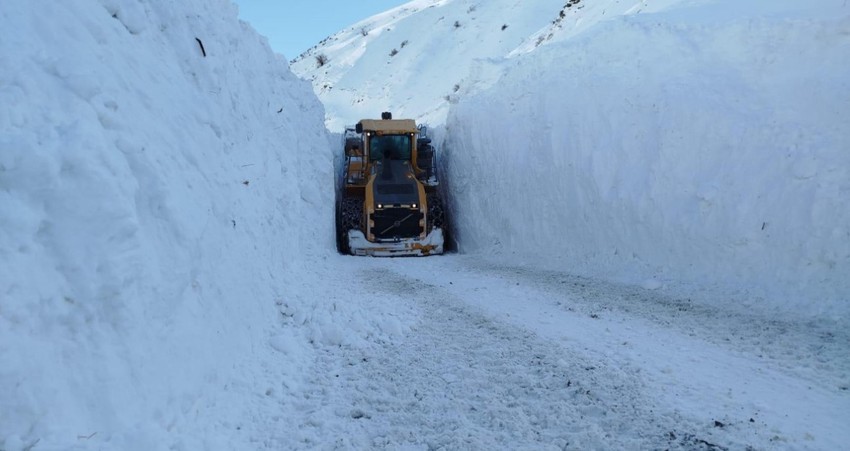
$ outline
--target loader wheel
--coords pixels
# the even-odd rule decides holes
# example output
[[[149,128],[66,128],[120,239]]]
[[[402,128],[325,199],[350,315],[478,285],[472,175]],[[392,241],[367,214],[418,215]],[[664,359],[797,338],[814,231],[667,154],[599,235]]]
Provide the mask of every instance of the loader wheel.
[[[348,231],[353,229],[362,230],[363,199],[359,198],[344,198],[341,202],[337,220],[337,228],[338,250],[344,254],[349,254],[350,250],[348,247]]]
[[[428,212],[428,230],[429,232],[435,228],[443,228],[445,216],[442,199],[439,193],[436,192],[427,194]]]

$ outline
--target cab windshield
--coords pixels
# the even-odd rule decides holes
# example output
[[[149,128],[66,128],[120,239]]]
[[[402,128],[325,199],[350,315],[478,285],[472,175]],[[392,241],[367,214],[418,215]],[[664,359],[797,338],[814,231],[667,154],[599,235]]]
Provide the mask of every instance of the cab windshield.
[[[369,138],[370,161],[382,160],[385,156],[394,160],[410,160],[411,156],[411,139],[410,135],[374,135]]]

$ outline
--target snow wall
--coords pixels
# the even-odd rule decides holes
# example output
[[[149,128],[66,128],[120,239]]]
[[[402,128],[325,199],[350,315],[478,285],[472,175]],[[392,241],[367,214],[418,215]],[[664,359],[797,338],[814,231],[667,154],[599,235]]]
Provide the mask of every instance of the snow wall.
[[[850,317],[850,64],[847,10],[837,1],[832,7],[803,5],[791,14],[764,14],[755,3],[743,12],[740,4],[716,2],[706,6],[683,8],[666,13],[632,15],[609,20],[572,39],[538,48],[535,52],[508,61],[505,75],[495,86],[459,101],[450,111],[444,158],[451,187],[456,236],[461,252],[498,253],[516,260],[552,265],[590,275],[601,275],[654,288],[673,281],[720,289],[745,304],[815,316]]]
[[[0,241],[0,449],[252,449],[236,430],[250,427],[252,400],[263,399],[264,383],[245,370],[259,365],[269,350],[270,328],[281,323],[280,304],[304,317],[303,310],[321,306],[299,282],[312,271],[306,262],[323,259],[333,248],[333,174],[323,109],[308,83],[292,76],[284,59],[272,53],[265,40],[237,19],[237,8],[228,0],[198,0],[177,2],[97,0],[54,2],[39,9],[26,0],[3,0],[0,13]],[[278,354],[275,378],[291,384],[285,373],[295,357]]]

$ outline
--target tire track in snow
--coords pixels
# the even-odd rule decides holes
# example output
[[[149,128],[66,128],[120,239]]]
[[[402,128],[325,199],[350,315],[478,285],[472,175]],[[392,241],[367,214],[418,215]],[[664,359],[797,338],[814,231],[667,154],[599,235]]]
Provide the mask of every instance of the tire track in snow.
[[[652,412],[653,401],[644,398],[638,375],[631,369],[613,367],[545,341],[526,330],[494,321],[439,287],[403,276],[386,267],[364,270],[361,278],[378,281],[367,296],[389,296],[407,298],[420,311],[420,321],[403,339],[367,350],[341,348],[327,352],[321,362],[315,388],[309,396],[313,408],[299,427],[312,431],[304,434],[300,446],[353,449],[380,448],[449,449],[701,449],[703,441],[678,431],[700,427],[673,413]]]
[[[758,360],[764,361],[792,376],[810,380],[813,384],[822,385],[837,392],[846,391],[850,385],[850,331],[837,322],[824,319],[792,320],[739,308],[735,311],[693,301],[685,296],[678,296],[632,286],[621,285],[548,270],[532,269],[472,261],[468,268],[488,276],[533,287],[551,295],[553,299],[563,299],[562,307],[571,311],[577,311],[594,319],[612,312],[645,319],[669,329],[682,331],[685,335],[698,338],[733,351],[745,353]]]
[[[473,257],[458,256],[397,267],[399,271],[419,280],[432,281],[469,304],[518,327],[531,329],[549,341],[563,344],[619,368],[628,369],[642,381],[645,393],[653,393],[655,412],[674,412],[690,420],[688,425],[670,431],[699,447],[702,439],[734,449],[771,449],[781,442],[794,449],[833,449],[846,442],[842,419],[846,418],[848,399],[846,390],[848,355],[846,328],[835,327],[828,321],[795,321],[765,312],[725,309],[722,298],[719,305],[686,302],[667,293],[574,276],[566,273],[493,263]]]

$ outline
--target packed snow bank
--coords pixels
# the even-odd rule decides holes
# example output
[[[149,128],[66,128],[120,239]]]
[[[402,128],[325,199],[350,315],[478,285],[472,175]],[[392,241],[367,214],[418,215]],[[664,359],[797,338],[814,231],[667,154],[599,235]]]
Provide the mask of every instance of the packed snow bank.
[[[737,2],[717,1],[705,6],[682,7],[671,12],[622,17],[604,22],[580,35],[509,61],[505,76],[492,89],[461,100],[450,111],[445,149],[456,234],[461,252],[499,252],[553,261],[581,272],[608,275],[657,288],[671,280],[742,291],[739,299],[767,298],[767,308],[791,309],[801,314],[850,316],[850,159],[850,130],[847,126],[850,97],[850,42],[847,38],[850,10],[840,2],[821,2],[816,6],[777,8],[775,3],[758,2],[741,12]],[[728,18],[721,11],[739,12]]]
[[[7,0],[0,9],[0,137],[0,341],[0,449],[248,449],[236,431],[250,423],[250,399],[262,397],[265,387],[255,371],[266,354],[280,351],[275,378],[293,384],[286,371],[306,361],[307,340],[340,342],[351,330],[339,325],[359,316],[328,313],[331,299],[315,299],[302,280],[314,276],[307,262],[324,258],[333,246],[333,178],[323,110],[307,82],[297,79],[254,31],[238,21],[236,7],[226,0],[52,2],[49,13],[28,0]],[[281,308],[294,325],[312,324],[302,332],[269,331],[281,322]]]

